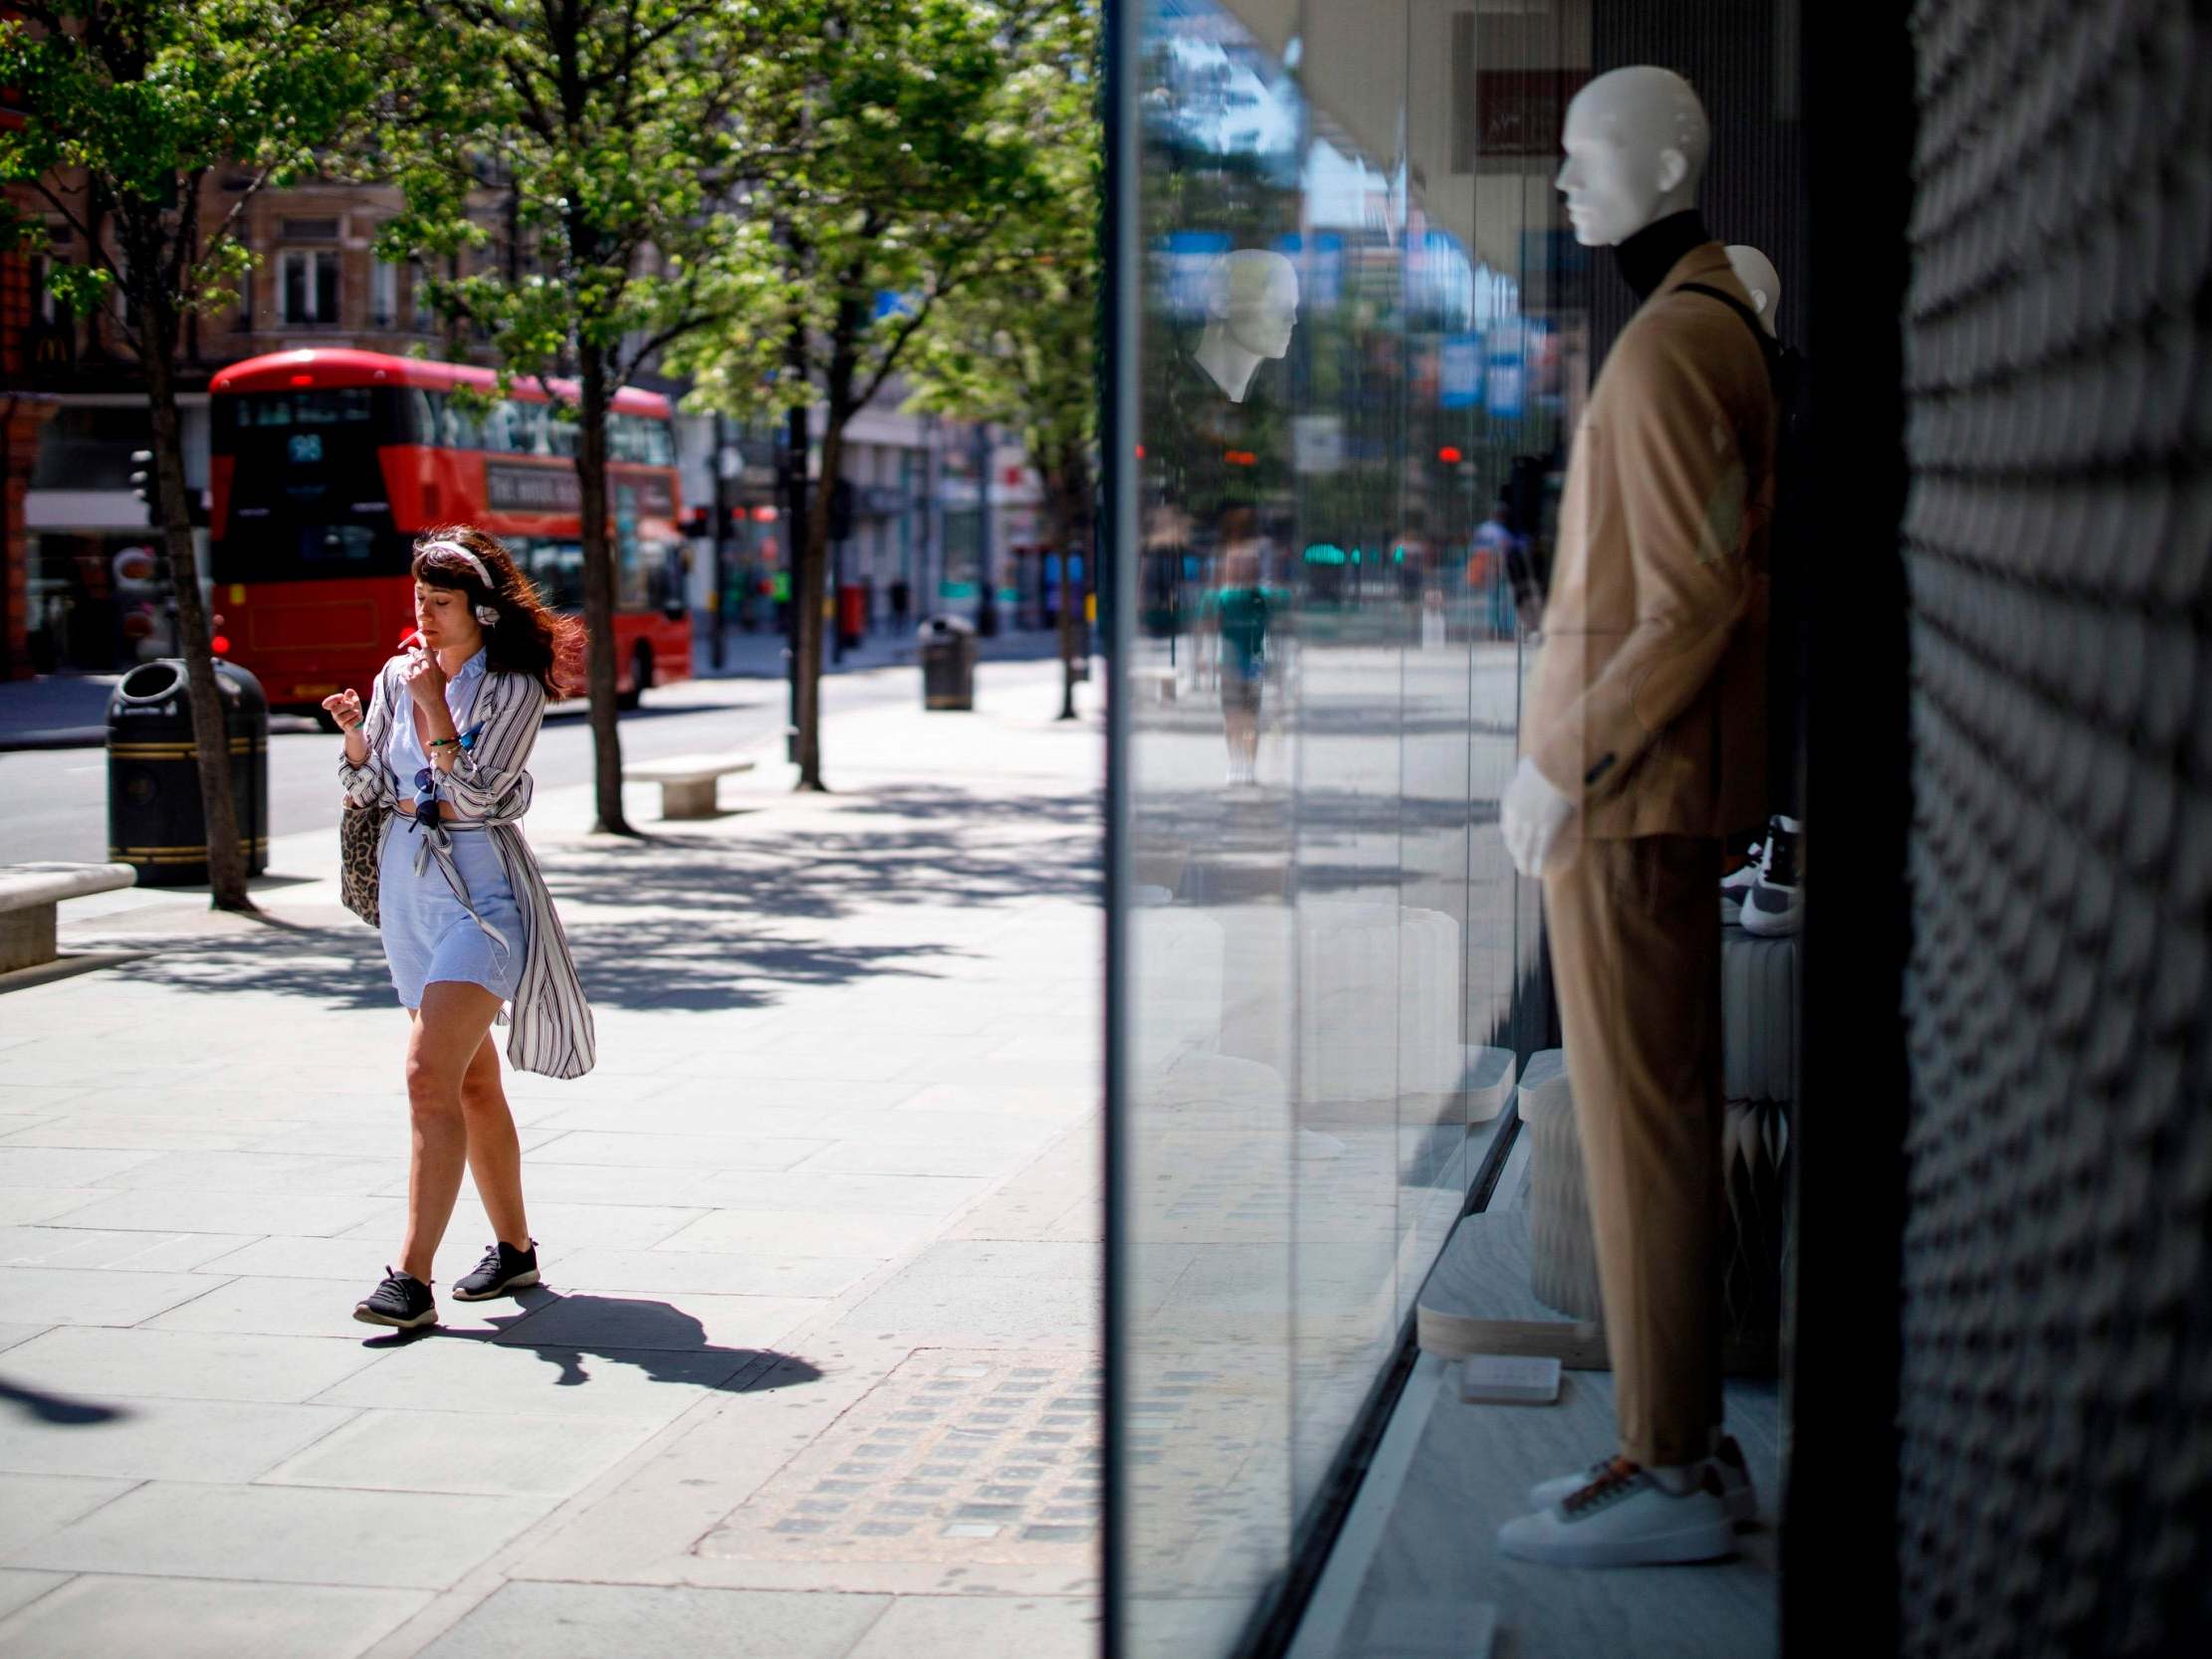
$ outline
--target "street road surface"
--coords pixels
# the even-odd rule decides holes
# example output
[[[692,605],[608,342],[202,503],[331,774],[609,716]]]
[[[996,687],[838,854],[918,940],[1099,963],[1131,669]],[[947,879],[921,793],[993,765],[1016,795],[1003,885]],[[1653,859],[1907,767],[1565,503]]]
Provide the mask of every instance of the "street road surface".
[[[107,758],[102,748],[0,751],[0,864],[39,861],[101,862],[107,859]],[[749,748],[774,739],[785,728],[787,692],[783,682],[758,679],[694,680],[646,692],[641,709],[622,717],[620,727],[625,760]],[[336,826],[339,808],[334,769],[339,738],[320,731],[276,729],[270,739],[271,836]],[[564,705],[547,718],[531,765],[540,791],[590,781],[591,736],[582,704]],[[821,684],[826,714],[921,698],[919,669],[906,667],[826,676]],[[834,786],[834,746],[825,750],[825,767]]]

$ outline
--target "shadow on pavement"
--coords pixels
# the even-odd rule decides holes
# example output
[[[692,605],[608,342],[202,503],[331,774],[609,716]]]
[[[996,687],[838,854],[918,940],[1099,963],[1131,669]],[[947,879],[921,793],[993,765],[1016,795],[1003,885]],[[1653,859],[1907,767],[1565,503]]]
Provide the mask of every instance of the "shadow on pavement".
[[[428,1330],[367,1339],[364,1348],[395,1348],[438,1337],[531,1351],[557,1369],[553,1386],[581,1386],[592,1379],[588,1358],[637,1367],[653,1381],[682,1383],[736,1392],[766,1391],[819,1380],[822,1371],[805,1359],[769,1350],[720,1347],[709,1343],[702,1322],[665,1301],[556,1292],[541,1289],[517,1297],[523,1311],[509,1317],[491,1316],[496,1332]]]
[[[127,1409],[59,1395],[0,1379],[0,1399],[44,1423],[60,1426],[86,1426],[109,1422],[132,1415]]]
[[[1095,902],[1099,894],[1100,802],[1093,797],[980,795],[965,788],[901,785],[838,795],[841,810],[803,836],[717,837],[677,832],[541,849],[540,857],[591,1003],[606,1009],[740,1010],[774,1005],[790,986],[837,986],[891,975],[924,978],[969,954],[953,935],[883,944],[837,944],[821,935],[828,927],[861,911],[935,910],[968,934],[979,911],[1053,898]],[[218,989],[242,984],[337,1009],[390,1008],[394,999],[378,934],[355,922],[314,927],[272,918],[266,924],[180,939],[142,939],[155,952],[119,971],[155,982]]]

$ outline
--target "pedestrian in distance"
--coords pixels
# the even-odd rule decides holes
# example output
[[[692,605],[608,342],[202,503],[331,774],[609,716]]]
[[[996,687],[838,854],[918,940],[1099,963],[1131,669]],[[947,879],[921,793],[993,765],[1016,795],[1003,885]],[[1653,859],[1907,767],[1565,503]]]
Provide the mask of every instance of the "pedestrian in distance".
[[[493,1025],[509,1023],[508,1059],[517,1069],[569,1079],[594,1064],[593,1026],[562,929],[520,825],[533,797],[529,761],[547,706],[578,652],[580,625],[553,615],[496,537],[469,525],[432,530],[418,539],[412,562],[417,639],[381,668],[365,712],[351,687],[323,704],[345,735],[338,780],[347,803],[379,814],[378,924],[393,984],[411,1022],[404,1074],[413,1133],[406,1227],[398,1266],[353,1312],[364,1323],[410,1330],[436,1324],[432,1266],[467,1166],[496,1235],[477,1267],[450,1287],[456,1300],[483,1301],[540,1283],[538,1260],[524,1205],[519,1137],[504,1093]]]

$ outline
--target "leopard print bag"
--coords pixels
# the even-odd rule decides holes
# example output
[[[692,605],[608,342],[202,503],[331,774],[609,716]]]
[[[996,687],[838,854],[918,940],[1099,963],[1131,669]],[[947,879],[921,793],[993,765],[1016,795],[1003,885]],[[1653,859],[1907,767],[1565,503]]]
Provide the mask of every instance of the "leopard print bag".
[[[356,806],[348,801],[343,807],[339,832],[341,900],[345,907],[372,928],[380,925],[379,894],[379,861],[383,813],[377,808]]]

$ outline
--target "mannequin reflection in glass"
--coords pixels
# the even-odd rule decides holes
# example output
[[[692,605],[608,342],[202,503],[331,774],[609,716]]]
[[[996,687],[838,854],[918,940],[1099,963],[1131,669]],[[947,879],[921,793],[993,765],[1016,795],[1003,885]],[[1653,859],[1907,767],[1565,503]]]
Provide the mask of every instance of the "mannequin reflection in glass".
[[[1297,318],[1299,291],[1296,269],[1286,256],[1269,250],[1240,250],[1221,257],[1209,276],[1207,325],[1193,357],[1230,402],[1242,403],[1260,362],[1281,359],[1287,354]]]
[[[1264,583],[1263,542],[1257,532],[1253,510],[1239,506],[1224,514],[1217,559],[1217,585],[1204,597],[1201,620],[1217,635],[1219,693],[1227,756],[1226,787],[1255,785],[1256,763],[1273,600]]]

